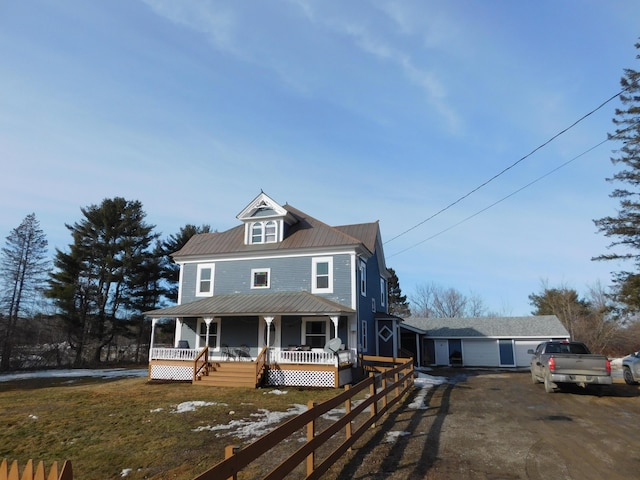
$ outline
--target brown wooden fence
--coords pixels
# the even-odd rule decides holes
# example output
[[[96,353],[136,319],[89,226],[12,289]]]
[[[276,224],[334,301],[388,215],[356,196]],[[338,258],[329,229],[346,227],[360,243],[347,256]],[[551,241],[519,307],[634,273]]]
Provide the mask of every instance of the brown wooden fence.
[[[37,464],[34,471],[34,465],[32,460],[29,460],[23,469],[21,477],[19,473],[19,469],[17,461],[12,461],[10,468],[8,462],[5,458],[0,464],[0,480],[73,480],[71,461],[65,461],[61,470],[58,470],[58,463],[53,461],[48,476],[45,472],[44,463],[41,461]]]
[[[366,379],[353,386],[346,385],[343,393],[320,404],[309,402],[307,411],[288,421],[244,448],[231,445],[226,447],[224,460],[195,478],[194,480],[207,480],[236,479],[238,474],[250,464],[301,429],[306,429],[306,442],[290,456],[263,478],[263,480],[280,480],[301,464],[306,461],[306,480],[318,479],[341,457],[368,428],[375,426],[377,421],[404,396],[413,385],[413,359],[394,359],[379,357],[362,357],[363,362],[382,365],[376,372],[371,371]],[[345,415],[321,431],[317,431],[317,421],[322,415],[344,404],[345,408]],[[326,444],[329,439],[341,431],[345,432],[343,441],[323,458],[318,458],[318,449]],[[365,399],[356,403],[352,401],[356,395],[364,392],[370,393]]]

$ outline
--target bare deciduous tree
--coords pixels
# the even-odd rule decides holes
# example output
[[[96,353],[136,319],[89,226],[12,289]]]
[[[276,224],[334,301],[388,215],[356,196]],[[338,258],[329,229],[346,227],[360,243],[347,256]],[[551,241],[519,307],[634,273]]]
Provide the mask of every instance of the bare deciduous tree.
[[[462,293],[458,290],[452,287],[446,288],[433,282],[428,284],[421,284],[417,286],[415,292],[410,298],[412,315],[417,317],[440,318],[480,317],[485,315],[486,309],[482,300],[479,296],[472,294],[468,296]]]

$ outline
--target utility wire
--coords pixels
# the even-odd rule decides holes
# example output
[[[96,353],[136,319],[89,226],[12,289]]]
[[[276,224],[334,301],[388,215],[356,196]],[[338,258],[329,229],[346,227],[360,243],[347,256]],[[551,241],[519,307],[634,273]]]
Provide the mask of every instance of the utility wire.
[[[407,251],[443,234],[464,223],[499,204],[556,172],[565,167],[609,141],[618,139],[622,133],[617,135],[613,135],[600,142],[548,172],[502,198],[458,222],[421,241],[410,246],[404,249],[387,256],[388,259]],[[630,126],[629,128],[633,128],[640,124],[640,120]]]
[[[533,185],[561,169],[610,140],[611,139],[605,139],[599,143],[548,172],[502,198],[456,223],[423,240],[404,249],[387,256],[387,258],[391,258],[405,252],[441,235],[466,222],[495,206],[510,198],[520,192]]]
[[[507,172],[526,159],[574,127],[588,117],[619,96],[626,91],[630,87],[627,87],[609,98],[603,102],[598,106],[552,137],[515,162],[510,165],[486,181],[459,198],[438,211],[429,217],[406,230],[384,242],[385,245],[417,228],[427,222],[459,203]]]

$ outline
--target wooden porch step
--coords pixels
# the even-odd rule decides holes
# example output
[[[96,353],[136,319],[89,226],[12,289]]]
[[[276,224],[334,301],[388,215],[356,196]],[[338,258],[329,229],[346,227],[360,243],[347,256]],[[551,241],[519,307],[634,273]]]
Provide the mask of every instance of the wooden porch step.
[[[208,375],[204,375],[196,382],[201,385],[221,387],[227,386],[232,387],[245,387],[256,388],[256,365],[252,362],[211,362],[209,369]]]

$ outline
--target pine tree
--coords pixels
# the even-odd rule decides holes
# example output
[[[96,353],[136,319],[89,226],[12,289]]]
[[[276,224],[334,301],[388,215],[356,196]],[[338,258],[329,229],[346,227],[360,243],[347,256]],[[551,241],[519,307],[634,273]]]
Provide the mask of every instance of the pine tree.
[[[2,302],[6,315],[0,325],[0,335],[2,339],[0,363],[0,371],[9,369],[14,338],[25,300],[36,294],[49,268],[49,263],[46,258],[47,254],[47,240],[34,213],[28,215],[18,227],[12,230],[11,234],[6,238],[6,246],[2,248],[0,259],[0,272],[2,283]]]
[[[640,311],[640,283],[638,279],[640,272],[640,75],[638,70],[626,69],[620,83],[623,89],[620,100],[624,108],[616,109],[613,121],[616,133],[608,135],[610,139],[621,143],[622,147],[613,153],[617,155],[611,158],[613,164],[622,166],[623,170],[616,172],[608,181],[622,183],[626,186],[614,189],[610,196],[619,200],[620,204],[617,215],[594,220],[599,232],[614,239],[608,248],[618,247],[618,251],[598,256],[593,260],[630,260],[634,262],[634,270],[614,273],[614,282],[623,294],[618,296],[619,300],[627,305],[629,311]],[[634,46],[640,50],[640,42]],[[640,60],[640,53],[635,57]]]
[[[81,209],[84,217],[80,222],[66,226],[72,234],[73,240],[68,253],[57,250],[54,262],[55,270],[51,275],[47,295],[53,299],[66,326],[69,340],[76,353],[75,365],[80,366],[86,358],[86,348],[93,348],[93,362],[98,363],[101,358],[101,351],[117,334],[126,333],[131,324],[132,316],[139,312],[139,308],[154,308],[148,301],[138,302],[139,284],[142,278],[147,286],[152,280],[143,272],[160,275],[150,265],[149,249],[158,235],[153,233],[154,226],[146,223],[141,203],[118,197],[112,199],[106,199],[100,204]]]
[[[409,306],[406,295],[403,295],[399,284],[399,280],[393,268],[389,268],[390,276],[388,282],[387,281],[389,313],[404,318],[411,316],[411,312]]]

